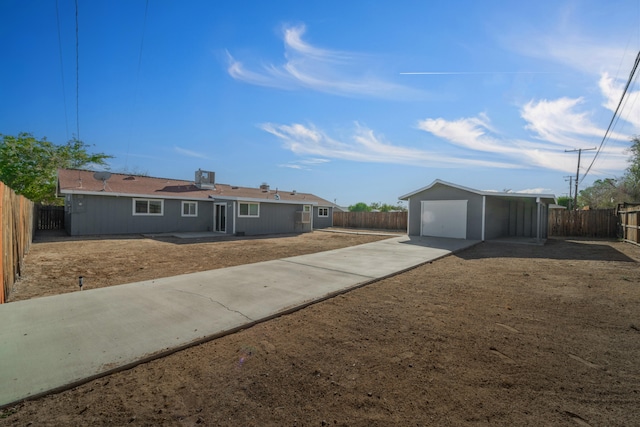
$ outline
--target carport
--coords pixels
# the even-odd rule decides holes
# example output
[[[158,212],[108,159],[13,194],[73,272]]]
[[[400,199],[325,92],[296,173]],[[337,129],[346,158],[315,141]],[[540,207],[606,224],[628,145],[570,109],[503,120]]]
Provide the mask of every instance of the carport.
[[[469,188],[437,179],[429,185],[407,194],[398,199],[408,201],[408,236],[426,236],[478,240],[489,240],[507,238],[522,238],[539,240],[547,239],[548,205],[556,202],[555,196],[550,194],[538,194],[484,191]]]

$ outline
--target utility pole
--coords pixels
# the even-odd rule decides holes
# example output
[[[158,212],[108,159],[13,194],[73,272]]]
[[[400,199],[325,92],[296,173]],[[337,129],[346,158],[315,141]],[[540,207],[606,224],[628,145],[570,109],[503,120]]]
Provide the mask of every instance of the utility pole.
[[[584,149],[565,150],[565,152],[578,152],[578,160],[576,176],[575,181],[574,205],[574,209],[578,207],[577,200],[578,193],[579,173],[581,157],[581,152],[584,151],[596,150],[598,148],[596,147],[592,148]]]
[[[565,180],[566,181],[564,182],[569,181],[569,198],[570,200],[569,207],[570,211],[572,209],[573,199],[573,195],[572,191],[573,187],[573,178],[575,178],[571,175],[569,176],[564,176]]]

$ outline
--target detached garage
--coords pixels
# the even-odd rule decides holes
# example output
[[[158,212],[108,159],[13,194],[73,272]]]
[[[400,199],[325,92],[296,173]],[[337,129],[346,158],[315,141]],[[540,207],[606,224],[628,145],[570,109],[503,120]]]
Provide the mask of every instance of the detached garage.
[[[503,193],[476,190],[440,180],[436,180],[429,185],[399,198],[408,201],[408,236],[427,236],[477,240],[488,240],[509,237],[530,238],[540,240],[547,239],[548,206],[556,202],[554,195],[545,194]]]

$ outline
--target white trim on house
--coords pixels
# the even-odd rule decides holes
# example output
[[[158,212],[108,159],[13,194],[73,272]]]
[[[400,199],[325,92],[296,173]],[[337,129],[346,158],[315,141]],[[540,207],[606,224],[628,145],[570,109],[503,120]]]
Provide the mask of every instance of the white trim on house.
[[[309,204],[314,206],[318,206],[318,202],[305,200],[289,200],[283,199],[279,200],[260,198],[236,197],[231,197],[215,195],[209,195],[208,197],[192,198],[181,196],[166,196],[163,194],[161,199],[182,200],[205,201],[241,201],[261,203],[291,204],[296,205],[305,205]],[[63,189],[59,194],[86,195],[119,197],[140,198],[153,198],[149,194],[127,193],[105,192]]]
[[[399,197],[399,200],[409,200],[410,197],[427,190],[431,188],[437,184],[441,184],[450,187],[475,194],[484,196],[503,197],[526,198],[530,198],[534,197],[544,199],[549,199],[549,203],[556,203],[555,195],[551,194],[518,193],[516,192],[497,192],[477,190],[437,179],[429,185],[412,192]]]
[[[198,202],[196,201],[192,201],[188,200],[188,201],[183,200],[181,204],[181,217],[197,217],[198,215]],[[191,213],[191,208],[189,208],[188,213],[185,213],[185,206],[187,205],[192,206],[193,204],[194,210],[193,208],[194,213]]]
[[[164,216],[164,199],[137,198],[132,198],[132,216]],[[147,208],[147,212],[137,212],[136,206],[138,202],[142,202],[146,202]],[[151,202],[160,202],[160,212],[156,213],[150,212]]]
[[[238,210],[238,217],[241,218],[259,218],[260,216],[260,204],[261,203],[240,201],[239,203]],[[240,207],[244,204],[248,205],[247,206],[247,214],[242,214],[242,207]],[[257,206],[255,214],[252,214],[251,210],[252,212],[251,206]]]
[[[83,191],[71,190],[65,189],[60,191],[60,194],[83,195],[104,196],[117,197],[121,197],[145,199],[154,199],[154,197],[148,194],[120,193],[103,192],[89,191]],[[163,194],[161,198],[159,197],[155,199],[183,200],[204,201],[211,200],[204,198],[192,198],[181,196],[182,197],[166,196]]]
[[[271,199],[260,198],[238,197],[231,197],[215,195],[212,195],[208,197],[210,200],[221,201],[235,201],[244,202],[267,203],[284,204],[307,205],[312,205],[317,206],[319,202],[289,200],[283,199],[279,200]]]

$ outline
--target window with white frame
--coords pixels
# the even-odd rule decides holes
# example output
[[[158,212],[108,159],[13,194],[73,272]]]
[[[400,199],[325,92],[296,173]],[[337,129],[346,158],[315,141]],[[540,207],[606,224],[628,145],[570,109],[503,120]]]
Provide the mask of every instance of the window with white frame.
[[[239,208],[238,217],[259,217],[259,207],[260,207],[259,203],[239,202]]]
[[[158,199],[133,199],[133,215],[143,215],[162,216],[163,214],[164,200]]]
[[[320,207],[322,208],[318,208],[318,216],[321,217],[327,217],[329,216],[329,212],[328,208],[324,207],[325,208]]]
[[[198,214],[197,209],[198,205],[197,202],[189,201],[182,201],[182,216],[185,217],[197,217]]]

